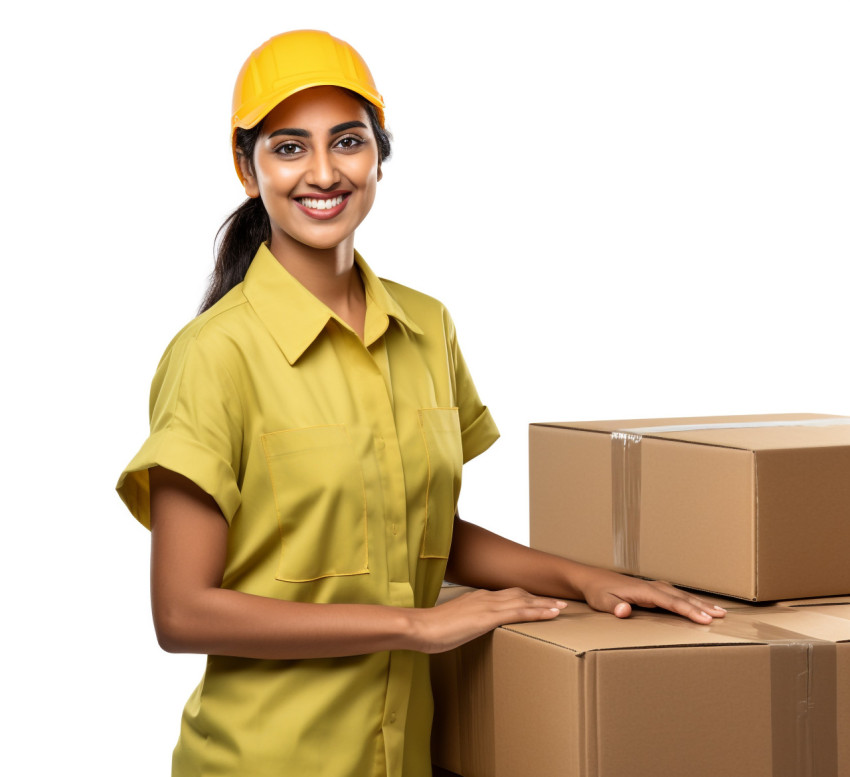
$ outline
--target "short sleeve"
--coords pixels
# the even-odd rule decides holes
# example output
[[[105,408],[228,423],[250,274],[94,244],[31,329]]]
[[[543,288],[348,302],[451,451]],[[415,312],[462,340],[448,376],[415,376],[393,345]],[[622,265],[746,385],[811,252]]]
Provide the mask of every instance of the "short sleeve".
[[[116,489],[132,514],[146,527],[150,529],[150,493],[148,472],[151,467],[160,466],[181,474],[214,498],[226,520],[230,522],[240,503],[240,492],[237,479],[242,445],[241,405],[232,381],[214,342],[200,342],[196,336],[182,335],[175,339],[161,361],[151,387],[150,406],[151,433],[119,478]]]
[[[463,458],[464,464],[488,449],[501,436],[488,408],[481,401],[457,341],[456,334],[453,323],[449,320],[449,330],[451,334],[451,348],[454,371],[455,388],[462,436]]]

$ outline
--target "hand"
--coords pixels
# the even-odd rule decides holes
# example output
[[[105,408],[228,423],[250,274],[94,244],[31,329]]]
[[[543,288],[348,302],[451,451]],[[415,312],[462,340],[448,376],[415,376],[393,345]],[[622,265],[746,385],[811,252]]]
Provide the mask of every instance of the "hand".
[[[435,607],[410,611],[414,620],[414,649],[427,653],[438,653],[452,649],[494,629],[503,624],[527,621],[549,620],[554,618],[568,605],[565,601],[549,597],[532,595],[519,587],[495,591],[479,590],[464,594]]]
[[[710,604],[696,596],[680,590],[665,582],[643,580],[596,568],[588,568],[587,577],[582,586],[582,592],[588,604],[595,609],[611,613],[620,618],[630,617],[633,605],[650,608],[662,608],[686,617],[696,623],[704,625],[724,616],[726,612],[723,608]]]

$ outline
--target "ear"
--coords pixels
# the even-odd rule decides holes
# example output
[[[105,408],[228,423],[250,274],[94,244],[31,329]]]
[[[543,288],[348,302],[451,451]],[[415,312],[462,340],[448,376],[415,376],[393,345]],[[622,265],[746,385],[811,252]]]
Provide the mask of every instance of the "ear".
[[[259,197],[259,189],[251,161],[243,154],[237,151],[237,157],[240,169],[243,179],[243,184],[246,194],[250,198],[255,198]]]
[[[379,161],[377,169],[377,181],[380,181],[382,178],[382,171],[381,164]]]

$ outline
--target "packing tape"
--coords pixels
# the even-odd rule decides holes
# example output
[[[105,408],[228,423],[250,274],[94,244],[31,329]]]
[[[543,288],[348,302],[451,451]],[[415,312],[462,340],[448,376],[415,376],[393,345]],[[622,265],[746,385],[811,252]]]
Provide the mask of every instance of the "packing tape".
[[[612,474],[612,527],[614,563],[616,567],[632,574],[639,574],[641,482],[641,435],[627,432],[612,432],[611,437],[612,454],[611,458]]]
[[[612,509],[613,562],[618,569],[634,575],[640,574],[641,484],[641,440],[644,435],[718,429],[786,427],[825,427],[850,425],[850,416],[814,419],[669,425],[624,428],[611,433]]]
[[[773,777],[838,777],[837,691],[836,686],[836,644],[811,641],[806,643],[775,643],[770,645],[771,693],[771,720],[773,763]]]
[[[682,617],[672,617],[668,614],[657,613],[652,611],[638,610],[635,616],[640,620],[647,620],[694,632],[700,632],[717,636],[769,644],[812,642],[815,638],[793,630],[756,620],[758,616],[750,609],[745,610],[729,610],[724,618],[716,619],[709,625],[701,625]],[[791,607],[775,606],[770,608],[771,615],[798,616],[798,611]]]
[[[829,418],[794,420],[780,420],[753,422],[738,422],[716,423],[685,425],[674,425],[627,428],[619,431],[643,435],[648,434],[668,432],[680,432],[702,430],[751,428],[788,427],[824,427],[850,425],[850,417],[834,417]]]

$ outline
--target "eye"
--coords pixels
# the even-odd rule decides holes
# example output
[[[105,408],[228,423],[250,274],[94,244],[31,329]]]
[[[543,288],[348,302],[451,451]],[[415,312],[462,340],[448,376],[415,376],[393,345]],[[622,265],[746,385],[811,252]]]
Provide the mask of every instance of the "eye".
[[[284,156],[293,156],[304,150],[300,144],[290,141],[282,143],[274,148],[274,153]]]
[[[355,135],[346,135],[336,140],[335,147],[345,150],[353,150],[364,144],[365,141],[361,138]]]

